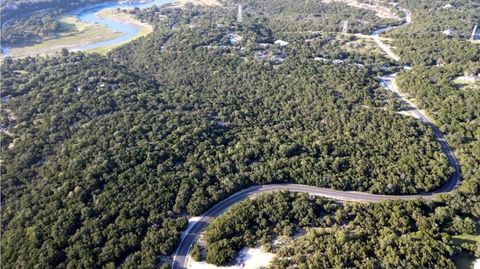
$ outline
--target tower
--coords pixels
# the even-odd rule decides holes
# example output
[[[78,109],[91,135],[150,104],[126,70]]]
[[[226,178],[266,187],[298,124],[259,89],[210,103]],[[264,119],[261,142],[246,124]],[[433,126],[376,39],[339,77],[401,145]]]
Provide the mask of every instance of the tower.
[[[242,23],[243,19],[243,8],[241,4],[239,4],[238,7],[237,21],[238,23]]]
[[[347,20],[345,21],[344,22],[342,32],[342,34],[347,34],[348,32],[348,20]]]
[[[470,38],[471,41],[474,41],[476,37],[476,32],[478,24],[475,24],[475,25]]]

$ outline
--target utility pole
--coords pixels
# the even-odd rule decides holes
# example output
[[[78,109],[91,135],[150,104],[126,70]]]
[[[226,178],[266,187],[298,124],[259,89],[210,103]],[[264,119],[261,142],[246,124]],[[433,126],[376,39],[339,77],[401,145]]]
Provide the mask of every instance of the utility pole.
[[[238,7],[237,21],[238,23],[242,23],[243,21],[243,8],[241,4],[239,4]]]
[[[475,24],[475,25],[470,38],[471,41],[474,41],[476,36],[476,32],[478,24]]]
[[[347,34],[348,32],[348,20],[347,20],[345,21],[344,22],[342,32],[342,34]]]

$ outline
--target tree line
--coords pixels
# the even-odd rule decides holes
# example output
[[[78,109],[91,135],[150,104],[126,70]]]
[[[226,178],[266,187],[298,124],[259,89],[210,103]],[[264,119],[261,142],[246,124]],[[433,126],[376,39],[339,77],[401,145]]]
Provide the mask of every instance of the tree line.
[[[452,235],[463,233],[476,234],[476,222],[480,215],[478,204],[465,218],[458,218],[450,208],[436,203],[420,201],[391,201],[379,203],[340,203],[324,198],[315,197],[304,194],[285,192],[277,192],[268,194],[263,194],[235,205],[209,225],[204,235],[206,246],[195,245],[193,254],[200,260],[204,258],[209,263],[219,265],[229,264],[237,255],[239,250],[246,246],[253,247],[259,244],[265,249],[276,254],[269,268],[294,268],[301,266],[312,268],[395,268],[399,266],[403,268],[455,268],[452,257],[463,250],[453,242]],[[480,253],[480,245],[470,244],[473,252]]]
[[[2,104],[2,201],[2,256],[5,267],[43,268],[78,266],[90,268],[109,267],[152,268],[173,252],[186,223],[185,214],[200,214],[231,193],[250,185],[278,182],[293,182],[339,189],[391,194],[403,194],[434,190],[447,180],[451,171],[430,129],[416,120],[399,115],[386,106],[394,101],[391,95],[379,86],[377,77],[391,62],[380,56],[340,51],[331,36],[322,36],[309,46],[295,33],[282,35],[290,44],[284,48],[272,47],[287,55],[283,64],[256,61],[252,55],[260,49],[257,43],[273,41],[281,37],[272,26],[261,20],[236,25],[235,18],[221,8],[211,9],[193,7],[185,9],[154,8],[136,13],[155,23],[154,33],[113,51],[107,55],[62,52],[55,56],[19,59],[5,59],[2,65],[2,95],[13,97]],[[455,195],[444,201],[447,211],[462,220],[477,210],[475,180],[462,186],[462,195]],[[311,59],[318,55],[347,60],[346,64],[323,63]],[[245,38],[237,45],[229,44],[228,36],[234,32]],[[467,171],[473,179],[475,172],[473,164]]]

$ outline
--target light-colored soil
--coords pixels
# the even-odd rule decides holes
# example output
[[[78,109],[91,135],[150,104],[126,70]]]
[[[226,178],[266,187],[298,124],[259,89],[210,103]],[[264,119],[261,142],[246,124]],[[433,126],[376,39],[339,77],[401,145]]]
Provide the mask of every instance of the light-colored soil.
[[[371,4],[363,3],[359,1],[355,0],[323,0],[323,2],[328,3],[343,3],[352,7],[369,10],[374,11],[378,17],[388,19],[400,19],[396,13],[391,9],[377,4]]]
[[[121,33],[115,32],[102,25],[94,24],[89,24],[83,23],[73,16],[66,16],[59,19],[60,23],[65,32],[53,38],[34,45],[29,45],[11,48],[8,55],[13,58],[21,58],[30,56],[45,55],[53,54],[64,48],[75,51],[86,45],[96,43],[107,40],[113,39],[121,35]],[[130,40],[123,43],[89,50],[91,52],[105,53],[134,39],[147,35],[153,31],[153,26],[135,19],[133,15],[117,11],[113,9],[99,11],[98,16],[132,24],[140,29],[139,34]],[[178,6],[183,6],[189,3],[196,5],[209,6],[221,6],[220,2],[216,0],[178,0],[174,3]]]
[[[149,34],[153,31],[153,26],[149,24],[140,21],[135,18],[134,15],[122,12],[118,12],[116,9],[106,9],[97,13],[97,17],[106,18],[120,22],[126,22],[133,25],[139,29],[139,33],[131,39],[121,43],[89,50],[89,52],[95,52],[99,53],[104,54],[113,49],[120,46],[125,44],[140,37],[145,36]]]
[[[8,146],[7,149],[11,150],[12,149],[15,147],[15,142],[19,139],[15,138]]]
[[[390,45],[385,44],[383,41],[384,39],[380,38],[377,33],[377,35],[373,35],[373,39],[377,44],[388,56],[396,61],[400,61],[400,57],[393,52]]]
[[[13,138],[13,141],[12,142],[8,144],[7,149],[10,150],[14,148],[15,147],[15,143],[18,139],[19,138],[14,138],[15,136],[16,135],[12,133],[7,130],[3,130],[3,133],[11,138]]]
[[[142,22],[136,19],[133,15],[127,13],[121,12],[116,11],[118,10],[112,9],[106,9],[97,13],[97,16],[103,18],[109,18],[109,19],[124,23],[126,22],[130,24],[134,25],[140,29],[140,31],[139,36],[143,36],[148,34],[152,32],[153,30],[153,26],[149,24],[145,23]]]
[[[187,267],[189,269],[249,269],[266,268],[271,262],[275,255],[271,253],[266,252],[260,248],[244,248],[239,254],[239,256],[236,260],[236,264],[229,266],[217,266],[203,262],[196,262],[189,257]]]
[[[64,27],[69,27],[72,29],[67,34],[63,34],[57,38],[52,39],[33,45],[20,47],[10,48],[9,56],[15,58],[19,58],[31,56],[52,54],[64,48],[74,50],[79,48],[84,45],[91,44],[118,37],[121,33],[114,32],[103,26],[95,24],[86,24],[79,21],[74,17],[64,17],[59,19]]]
[[[370,36],[366,35],[356,35],[357,39],[358,40],[350,41],[341,46],[342,49],[346,51],[352,51],[357,52],[363,54],[370,54],[372,53],[380,55],[384,52],[375,44],[375,43]]]
[[[175,3],[178,6],[183,6],[187,4],[190,4],[204,6],[221,6],[221,4],[219,1],[215,0],[176,0]]]
[[[392,90],[404,101],[414,110],[416,110],[420,112],[429,122],[435,122],[426,111],[418,108],[415,102],[415,99],[409,98],[411,97],[407,94],[401,91],[395,79],[392,82]],[[414,115],[413,116],[413,111],[405,111],[406,115],[410,115],[416,118],[418,117]]]
[[[472,76],[462,76],[457,78],[452,82],[460,88],[458,89],[465,90],[470,90],[468,89],[475,90],[480,90],[480,80],[476,79]]]
[[[67,31],[75,31],[80,32],[85,30],[89,25],[80,21],[79,19],[74,16],[65,16],[58,19],[58,20],[61,26],[62,30]]]

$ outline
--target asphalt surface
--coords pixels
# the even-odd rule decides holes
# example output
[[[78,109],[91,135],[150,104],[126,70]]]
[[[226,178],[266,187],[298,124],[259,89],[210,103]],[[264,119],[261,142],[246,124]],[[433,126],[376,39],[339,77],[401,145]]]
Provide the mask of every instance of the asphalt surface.
[[[454,172],[447,182],[439,189],[432,192],[413,195],[379,195],[361,192],[349,191],[342,191],[297,184],[276,184],[253,186],[240,191],[220,202],[201,216],[200,218],[182,238],[181,242],[173,258],[172,267],[174,269],[186,268],[187,262],[187,258],[191,245],[195,242],[206,227],[212,220],[220,215],[233,205],[249,197],[263,193],[278,191],[282,191],[301,192],[316,196],[320,196],[341,201],[370,202],[379,202],[387,200],[410,200],[417,199],[432,200],[440,194],[453,191],[460,181],[460,169],[457,161],[451,149],[438,128],[412,103],[404,98],[393,85],[393,80],[396,74],[393,74],[389,76],[381,78],[382,86],[393,92],[397,93],[400,98],[410,105],[411,109],[409,112],[424,123],[432,128],[435,136],[440,145],[443,152],[447,158],[449,164],[454,170]]]
[[[411,13],[408,11],[404,9],[400,8],[403,12],[405,12],[406,16],[404,19],[404,24],[396,26],[393,26],[387,27],[373,31],[370,35],[377,44],[388,56],[396,61],[400,61],[400,57],[397,55],[392,51],[390,46],[386,44],[380,39],[379,34],[381,34],[392,30],[403,26],[411,23]]]
[[[227,210],[233,205],[250,197],[258,194],[277,191],[286,191],[307,193],[311,195],[324,197],[342,201],[369,202],[379,202],[387,200],[410,200],[417,199],[432,200],[440,194],[450,192],[456,188],[460,182],[460,168],[456,159],[452,151],[440,130],[414,104],[405,98],[395,87],[393,83],[396,74],[392,74],[381,78],[381,86],[397,94],[400,99],[405,102],[411,107],[409,113],[420,120],[425,124],[432,128],[436,139],[439,143],[443,152],[447,158],[449,164],[454,170],[454,172],[447,182],[439,189],[432,192],[413,195],[379,195],[367,193],[351,191],[342,191],[297,184],[276,184],[253,186],[240,191],[218,203],[212,208],[199,217],[200,218],[183,236],[180,244],[173,258],[172,265],[172,269],[181,269],[186,268],[189,250],[192,245],[198,238],[212,220],[220,215]],[[392,52],[389,46],[385,44],[379,39],[378,34],[385,32],[398,27],[399,26],[382,29],[375,31],[371,35],[375,41],[389,56],[398,61],[400,58]],[[410,23],[410,18],[407,14],[406,24]]]

